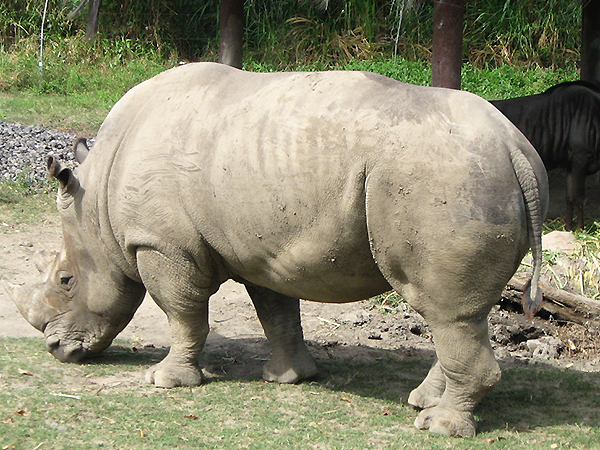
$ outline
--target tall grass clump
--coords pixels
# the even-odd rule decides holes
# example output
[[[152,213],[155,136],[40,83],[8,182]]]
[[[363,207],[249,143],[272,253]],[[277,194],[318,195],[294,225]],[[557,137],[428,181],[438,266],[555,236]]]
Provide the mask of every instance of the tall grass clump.
[[[417,24],[431,22],[427,20],[427,12],[432,10],[421,6],[421,2],[407,2],[414,6],[401,9],[402,18],[398,6],[404,0],[371,0],[359,1],[347,0],[329,1],[327,9],[315,8],[316,1],[283,0],[276,2],[269,0],[246,0],[246,48],[250,59],[257,59],[280,70],[299,66],[340,66],[357,59],[369,59],[382,55],[391,55],[393,51],[395,31],[399,20],[403,21],[403,29],[410,29],[416,37],[421,37]],[[423,56],[422,45],[407,41],[403,32],[403,38],[398,41],[407,54]]]
[[[330,0],[325,11],[314,7],[315,2],[290,0],[246,0],[246,49],[252,59],[283,69],[299,65],[323,64],[331,66],[342,65],[353,59],[368,59],[380,56],[389,59],[398,55],[407,60],[430,61],[431,45],[433,22],[433,3],[425,0],[366,0],[361,2],[349,0]],[[508,0],[471,0],[466,2],[464,32],[464,60],[476,68],[497,67],[505,64],[530,67],[561,68],[575,65],[580,59],[579,46],[581,27],[581,2],[569,0],[525,0],[517,2]]]
[[[35,34],[39,35],[41,26],[45,1],[23,0],[2,0],[0,11],[0,52],[8,51],[12,45]],[[61,37],[71,35],[85,24],[82,20],[66,21],[67,13],[78,4],[80,0],[48,0],[48,12],[44,25],[46,31],[50,36]]]
[[[501,0],[466,1],[464,45],[468,61],[475,66],[480,67],[490,66],[497,67],[504,64],[540,67],[561,67],[577,63],[580,58],[579,50],[581,34],[581,2],[569,0],[525,0],[521,1]]]

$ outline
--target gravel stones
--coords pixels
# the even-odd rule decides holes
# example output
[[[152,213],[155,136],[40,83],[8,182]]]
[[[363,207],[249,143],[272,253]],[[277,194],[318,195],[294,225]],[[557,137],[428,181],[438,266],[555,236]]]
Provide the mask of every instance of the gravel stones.
[[[32,184],[42,184],[46,178],[46,159],[48,155],[53,154],[69,164],[75,164],[72,150],[72,146],[76,136],[70,133],[47,129],[37,126],[29,126],[7,123],[0,121],[0,181],[25,181]]]

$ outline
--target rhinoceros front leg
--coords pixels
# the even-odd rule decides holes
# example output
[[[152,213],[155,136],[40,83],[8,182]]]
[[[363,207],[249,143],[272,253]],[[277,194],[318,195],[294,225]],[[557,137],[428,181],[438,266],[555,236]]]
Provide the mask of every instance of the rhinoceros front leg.
[[[272,358],[265,366],[263,370],[263,378],[268,381],[276,381],[282,383],[294,383],[314,376],[317,372],[316,365],[305,344],[301,324],[299,304],[299,299],[286,296],[265,288],[253,285],[246,285],[247,290],[255,306],[256,311],[270,345],[272,354]]]
[[[171,345],[169,353],[165,359],[148,370],[145,377],[146,381],[159,387],[194,386],[201,384],[202,375],[198,362],[199,355],[203,348],[209,331],[208,318],[208,298],[218,289],[212,277],[199,270],[196,264],[182,256],[178,257],[168,257],[148,247],[137,251],[138,269],[143,282],[151,296],[167,316],[171,331]]]

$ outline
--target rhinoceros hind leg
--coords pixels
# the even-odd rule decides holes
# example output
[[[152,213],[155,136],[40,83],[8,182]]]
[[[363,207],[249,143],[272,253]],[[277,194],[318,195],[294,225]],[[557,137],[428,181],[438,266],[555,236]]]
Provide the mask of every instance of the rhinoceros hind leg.
[[[208,318],[208,298],[217,290],[218,285],[209,275],[209,271],[201,272],[195,263],[183,257],[168,257],[152,248],[142,248],[137,251],[138,270],[146,288],[157,304],[167,315],[171,332],[171,347],[169,353],[165,359],[148,370],[145,377],[146,381],[159,387],[196,386],[202,383],[202,375],[198,362],[199,355],[203,348],[209,331]]]
[[[266,288],[248,284],[246,288],[255,306],[258,316],[270,345],[273,358],[263,368],[263,378],[268,381],[274,381],[282,383],[295,383],[312,377],[317,374],[316,365],[304,341],[300,317],[299,300],[275,292]]]
[[[413,406],[422,409],[429,408],[437,405],[439,402],[444,392],[446,384],[446,378],[442,371],[441,366],[438,359],[436,358],[427,376],[420,385],[411,392],[408,398],[408,403]]]
[[[421,405],[427,407],[418,416],[415,422],[417,428],[452,436],[473,436],[475,432],[475,422],[471,412],[484,395],[496,385],[500,378],[500,368],[494,357],[489,341],[486,316],[479,320],[474,318],[464,321],[456,319],[450,322],[434,320],[430,321],[439,362],[435,364],[427,378],[431,375],[438,377],[438,371],[446,379],[444,392],[434,406],[428,407],[426,401]]]

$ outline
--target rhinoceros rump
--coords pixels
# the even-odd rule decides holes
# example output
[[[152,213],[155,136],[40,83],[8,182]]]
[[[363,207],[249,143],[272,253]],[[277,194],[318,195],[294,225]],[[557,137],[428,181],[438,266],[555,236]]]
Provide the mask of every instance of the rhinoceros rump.
[[[317,368],[303,341],[298,298],[327,302],[348,302],[364,299],[392,288],[400,292],[431,326],[438,358],[424,382],[410,394],[409,403],[424,409],[415,420],[416,427],[452,435],[472,435],[475,431],[472,409],[501,374],[489,344],[486,316],[529,247],[533,247],[535,266],[526,312],[533,315],[540,300],[538,285],[541,227],[547,204],[547,179],[539,156],[520,132],[489,103],[469,93],[406,85],[372,73],[351,72],[254,74],[211,63],[199,63],[172,69],[132,89],[115,106],[100,129],[90,155],[81,143],[76,155],[84,162],[73,172],[51,157],[48,171],[61,182],[57,202],[63,224],[64,244],[59,254],[41,267],[43,282],[32,288],[19,288],[12,294],[24,316],[45,334],[49,350],[60,360],[73,361],[104,349],[129,322],[146,289],[169,317],[173,344],[167,357],[148,371],[146,380],[159,386],[197,385],[202,381],[197,359],[208,333],[208,298],[230,277],[246,285],[272,349],[272,359],[264,367],[264,379],[291,383],[314,375]]]

